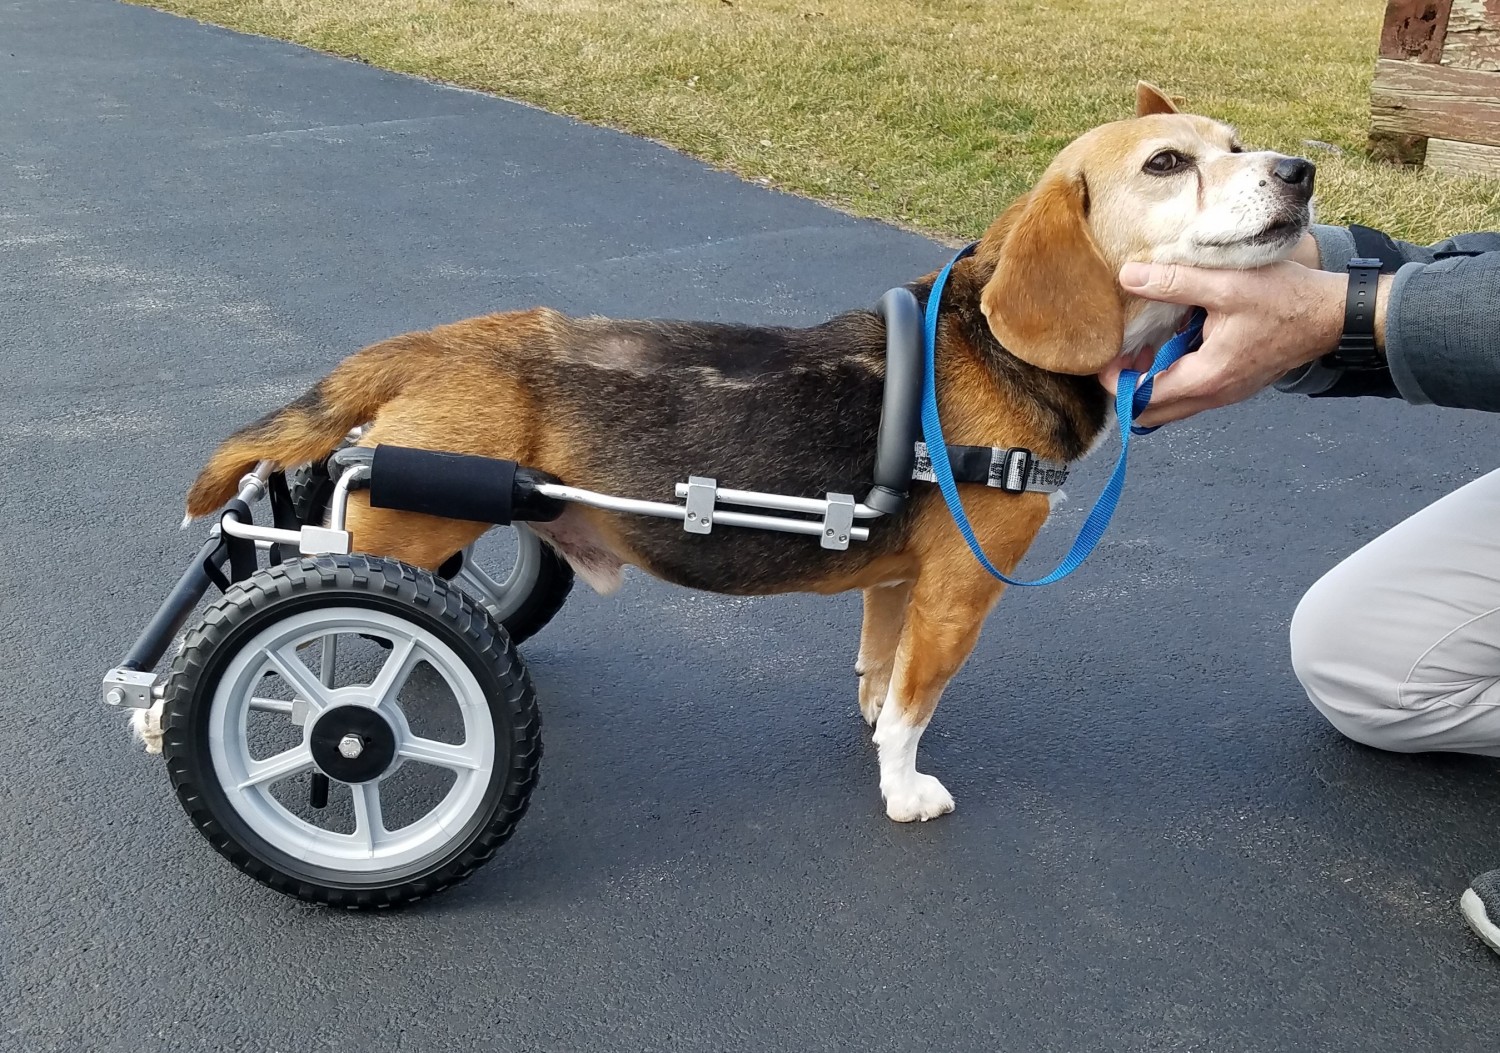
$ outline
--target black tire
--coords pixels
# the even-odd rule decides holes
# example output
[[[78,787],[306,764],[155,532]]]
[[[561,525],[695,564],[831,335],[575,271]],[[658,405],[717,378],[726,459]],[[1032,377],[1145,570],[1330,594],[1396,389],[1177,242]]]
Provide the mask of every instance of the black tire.
[[[505,634],[476,602],[432,575],[396,561],[360,556],[333,556],[272,566],[233,586],[186,635],[167,682],[163,715],[164,751],[171,783],[192,822],[219,853],[243,872],[275,890],[308,901],[351,909],[394,908],[425,898],[467,878],[509,838],[525,812],[538,776],[541,753],[540,720],[530,676]],[[260,837],[232,806],[214,769],[208,738],[210,709],[220,678],[241,647],[274,622],[301,610],[328,605],[363,607],[395,615],[430,632],[452,648],[481,684],[494,725],[496,758],[479,808],[442,848],[393,874],[382,871],[355,873],[307,864]]]
[[[496,619],[505,630],[514,644],[524,643],[551,622],[567,601],[575,581],[574,569],[547,544],[543,543],[537,577],[530,591],[515,609]],[[286,476],[295,514],[304,525],[321,525],[337,482],[330,477],[324,461],[291,469]],[[440,577],[451,578],[454,574],[444,572]]]
[[[337,482],[329,475],[325,461],[318,461],[288,470],[286,477],[294,513],[303,525],[321,526]]]

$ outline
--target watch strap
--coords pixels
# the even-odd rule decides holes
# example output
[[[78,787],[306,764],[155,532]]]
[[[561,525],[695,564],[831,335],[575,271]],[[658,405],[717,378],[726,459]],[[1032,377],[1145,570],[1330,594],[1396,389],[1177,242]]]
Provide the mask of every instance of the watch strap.
[[[1343,334],[1336,349],[1324,358],[1324,363],[1331,368],[1364,370],[1385,368],[1385,363],[1376,346],[1375,333],[1375,311],[1382,261],[1376,258],[1356,257],[1347,263],[1349,281],[1346,299]]]

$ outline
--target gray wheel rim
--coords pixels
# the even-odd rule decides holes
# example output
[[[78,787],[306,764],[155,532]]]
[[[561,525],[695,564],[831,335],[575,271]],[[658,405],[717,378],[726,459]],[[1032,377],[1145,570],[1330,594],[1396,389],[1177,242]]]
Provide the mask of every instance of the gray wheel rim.
[[[483,807],[498,746],[487,700],[475,675],[450,646],[425,629],[388,612],[358,607],[325,607],[302,611],[273,623],[239,649],[217,684],[209,714],[209,744],[214,773],[226,800],[248,827],[273,847],[309,865],[355,876],[379,872],[383,878],[416,871],[449,851],[455,832],[465,829]],[[398,753],[392,767],[375,780],[351,785],[356,829],[348,834],[321,828],[290,812],[270,791],[280,781],[315,769],[308,738],[315,716],[332,705],[365,704],[380,712],[395,729]],[[399,693],[413,669],[423,660],[436,670],[453,693],[463,720],[464,742],[455,744],[413,735],[399,704]],[[295,652],[315,639],[334,640],[339,633],[372,636],[391,641],[391,650],[371,683],[328,687],[329,670],[315,675]],[[414,822],[394,831],[385,829],[380,785],[403,764],[432,764],[455,772],[454,782],[440,802]],[[251,755],[247,719],[252,710],[286,713],[295,704],[308,706],[300,745],[260,760]],[[278,673],[297,695],[296,703],[258,697],[255,691],[266,671]]]
[[[518,611],[535,589],[540,576],[543,556],[541,539],[527,527],[518,524],[514,527],[516,534],[516,561],[502,581],[490,576],[474,559],[474,545],[465,549],[463,566],[455,580],[459,587],[485,607],[495,621],[502,622]]]

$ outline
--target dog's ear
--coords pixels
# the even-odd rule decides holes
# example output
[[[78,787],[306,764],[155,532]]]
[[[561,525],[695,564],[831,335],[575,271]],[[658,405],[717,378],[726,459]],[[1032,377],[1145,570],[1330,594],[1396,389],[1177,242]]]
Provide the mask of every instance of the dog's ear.
[[[1180,101],[1168,96],[1155,86],[1145,81],[1138,81],[1136,89],[1136,117],[1143,117],[1158,114],[1167,114],[1178,113]]]
[[[1081,375],[1098,372],[1121,352],[1124,330],[1124,308],[1115,277],[1094,240],[1086,220],[1086,188],[1081,175],[1053,175],[1012,208],[994,273],[981,292],[981,310],[998,341],[1016,357],[1049,371]]]

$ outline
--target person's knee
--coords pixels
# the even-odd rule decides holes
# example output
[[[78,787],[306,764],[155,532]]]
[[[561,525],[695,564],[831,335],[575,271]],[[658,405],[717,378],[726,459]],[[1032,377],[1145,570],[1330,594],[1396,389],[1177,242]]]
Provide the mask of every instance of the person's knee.
[[[1358,616],[1349,600],[1348,590],[1336,568],[1309,587],[1297,605],[1290,624],[1290,655],[1294,674],[1315,699],[1340,687],[1340,671],[1347,669],[1351,626],[1348,619]]]
[[[1370,651],[1367,634],[1361,628],[1362,613],[1373,601],[1343,567],[1337,567],[1315,583],[1299,602],[1290,625],[1291,662],[1295,674],[1314,706],[1338,731],[1353,740],[1376,748],[1399,751],[1411,748],[1404,743],[1403,727],[1405,714],[1399,707],[1399,684],[1381,675]]]

